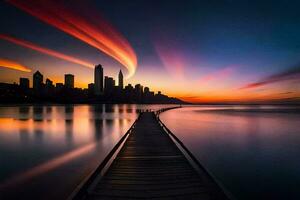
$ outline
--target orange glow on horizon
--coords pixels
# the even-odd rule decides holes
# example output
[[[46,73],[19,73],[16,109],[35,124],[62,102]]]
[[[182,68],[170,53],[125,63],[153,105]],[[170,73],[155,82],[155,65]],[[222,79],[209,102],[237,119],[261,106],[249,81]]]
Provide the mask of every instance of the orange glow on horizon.
[[[219,104],[226,103],[257,103],[270,102],[274,102],[282,100],[293,101],[293,99],[299,99],[300,93],[300,92],[283,92],[278,89],[273,89],[275,90],[271,90],[263,92],[244,92],[229,90],[223,91],[219,90],[212,92],[201,94],[183,94],[173,95],[180,99],[187,102],[194,103],[221,103]]]
[[[39,46],[27,41],[12,37],[8,35],[0,34],[0,39],[1,39],[14,43],[18,45],[32,49],[36,51],[41,52],[45,54],[65,60],[71,62],[84,66],[90,68],[94,68],[94,65],[90,63],[86,62],[71,56],[63,54],[59,52],[49,49]]]
[[[31,72],[31,69],[30,69],[26,66],[23,65],[11,60],[3,59],[0,58],[0,67],[1,67],[17,70],[25,72]]]
[[[57,2],[53,2],[48,0],[43,1],[23,0],[9,0],[7,1],[20,9],[41,20],[46,23],[51,25],[68,34],[78,39],[103,52],[116,60],[128,69],[128,73],[127,78],[128,78],[134,75],[136,70],[137,64],[137,60],[135,52],[125,38],[120,35],[120,34],[105,23],[97,24],[93,24],[85,18],[79,15],[72,11],[61,3]]]

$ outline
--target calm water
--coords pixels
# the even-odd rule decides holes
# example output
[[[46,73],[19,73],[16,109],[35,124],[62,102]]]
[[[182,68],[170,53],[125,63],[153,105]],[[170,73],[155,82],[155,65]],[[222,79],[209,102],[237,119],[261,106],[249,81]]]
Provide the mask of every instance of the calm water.
[[[293,107],[281,107],[265,106],[261,107],[233,106],[204,106],[200,107],[184,108],[169,111],[161,114],[161,118],[174,134],[178,136],[197,158],[223,185],[237,199],[300,199],[300,115],[299,108]]]
[[[37,199],[65,199],[84,178],[93,171],[132,124],[136,118],[138,109],[159,109],[167,105],[144,106],[138,105],[99,105],[95,106],[81,105],[74,106],[0,106],[0,199],[16,198]],[[172,131],[180,138],[199,160],[223,185],[237,199],[300,199],[300,114],[299,109],[292,107],[271,107],[219,106],[201,106],[184,108],[168,111],[162,114],[161,118]]]
[[[167,105],[144,106],[138,105],[97,105],[93,106],[83,105],[76,105],[74,106],[0,106],[0,199],[22,198],[29,199],[65,199],[83,179],[97,167],[112,148],[129,128],[136,118],[138,109],[158,109]]]

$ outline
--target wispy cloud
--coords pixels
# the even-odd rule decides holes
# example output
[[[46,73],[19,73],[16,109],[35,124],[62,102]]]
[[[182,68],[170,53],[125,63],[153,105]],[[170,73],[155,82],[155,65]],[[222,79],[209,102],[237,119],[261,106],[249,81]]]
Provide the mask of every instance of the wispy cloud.
[[[167,70],[170,75],[175,78],[179,80],[184,80],[185,76],[184,75],[185,67],[187,66],[187,62],[185,57],[182,51],[179,50],[182,49],[178,47],[172,43],[165,42],[159,41],[161,42],[155,42],[154,45],[156,52],[164,66]]]
[[[204,76],[199,80],[199,84],[203,85],[208,83],[208,82],[217,80],[221,80],[229,76],[234,72],[234,68],[236,67],[232,66],[229,66],[224,68],[211,73]]]
[[[94,65],[90,63],[83,61],[79,59],[53,50],[43,47],[42,47],[31,42],[16,38],[9,35],[4,34],[0,34],[0,39],[8,41],[16,44],[42,53],[58,58],[71,62],[81,65],[86,66],[84,67],[94,68]]]
[[[59,1],[45,0],[41,1],[31,0],[7,0],[7,2],[48,24],[74,37],[99,50],[117,61],[128,69],[128,78],[134,75],[137,67],[137,57],[132,47],[126,39],[104,19],[100,17],[92,7],[89,7],[89,12],[91,16],[87,16],[86,14],[82,14],[83,7],[75,4],[68,4],[64,1]],[[98,22],[94,22],[96,18]]]
[[[260,80],[259,81],[248,84],[238,89],[248,89],[260,87],[266,85],[273,83],[284,81],[295,80],[300,80],[300,65],[298,65],[296,66],[291,68],[287,70],[283,71],[279,73],[274,74],[270,76],[265,77]]]
[[[12,60],[4,59],[0,58],[0,67],[1,67],[17,70],[25,72],[31,72],[31,68],[30,70],[28,67],[21,64],[17,62]]]

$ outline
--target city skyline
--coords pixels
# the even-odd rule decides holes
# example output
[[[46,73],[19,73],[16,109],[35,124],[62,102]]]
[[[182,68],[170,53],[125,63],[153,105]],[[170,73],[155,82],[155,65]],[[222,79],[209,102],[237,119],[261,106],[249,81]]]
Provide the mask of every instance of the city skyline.
[[[23,77],[19,77],[19,83],[0,83],[1,103],[80,103],[147,103],[151,104],[156,103],[163,103],[161,104],[170,103],[187,103],[175,98],[165,95],[159,91],[157,92],[151,91],[149,87],[141,85],[140,83],[133,85],[129,82],[124,88],[123,75],[122,70],[119,71],[117,81],[112,77],[106,76],[105,71],[101,64],[95,65],[94,76],[94,83],[89,83],[87,88],[79,88],[75,87],[76,80],[74,75],[69,73],[64,74],[64,82],[53,82],[50,78],[46,77],[38,70],[34,72],[31,79]]]
[[[45,76],[45,83],[44,82],[44,77],[43,72],[42,72],[38,70],[34,72],[33,71],[31,75],[31,79],[30,76],[23,77],[19,77],[19,80],[16,82],[8,82],[8,84],[17,84],[21,85],[21,81],[22,82],[26,85],[28,85],[28,88],[34,88],[34,79],[35,75],[41,76],[41,80],[40,82],[46,85],[47,81],[52,81],[50,82],[54,84],[52,85],[58,84],[62,84],[68,88],[88,89],[88,88],[90,84],[94,84],[94,86],[99,85],[99,87],[97,90],[95,86],[95,94],[99,95],[103,94],[105,87],[105,78],[107,78],[113,81],[115,87],[116,86],[121,86],[121,88],[124,88],[124,82],[122,70],[120,68],[118,75],[116,75],[117,79],[114,79],[114,77],[106,76],[104,76],[104,69],[101,64],[97,64],[96,66],[95,64],[94,77],[94,82],[92,83],[87,83],[89,84],[85,86],[87,87],[75,87],[75,83],[76,83],[75,79],[75,75],[70,73],[64,74],[62,79],[63,81],[56,82],[51,80],[50,78]],[[133,85],[129,82],[125,87],[129,85]],[[134,85],[141,85],[138,83]],[[97,92],[99,89],[100,93]],[[161,92],[160,90],[156,92]],[[32,81],[29,80],[32,79]],[[119,78],[122,77],[121,79]]]
[[[244,3],[236,1],[207,2],[191,1],[184,3],[180,1],[166,1],[156,6],[150,2],[124,2],[116,0],[109,2],[104,1],[76,2],[71,5],[65,1],[57,1],[57,5],[48,0],[41,2],[30,0],[23,1],[17,0],[0,1],[1,10],[0,59],[0,64],[6,68],[0,67],[0,82],[17,82],[19,77],[30,77],[32,72],[40,70],[54,82],[63,82],[63,77],[58,75],[57,71],[64,73],[72,73],[77,77],[75,87],[85,88],[96,78],[91,75],[94,69],[94,64],[100,63],[106,66],[106,72],[109,77],[118,73],[121,68],[124,73],[124,80],[136,84],[148,85],[156,92],[160,90],[170,96],[176,97],[186,101],[198,103],[245,103],[300,102],[300,66],[298,42],[300,41],[299,30],[300,21],[296,9],[300,2],[276,2],[270,9],[267,2],[255,1]],[[155,17],[148,9],[156,11]],[[220,12],[206,12],[206,10],[217,10]],[[56,16],[48,16],[52,11]],[[37,12],[41,9],[46,12]]]

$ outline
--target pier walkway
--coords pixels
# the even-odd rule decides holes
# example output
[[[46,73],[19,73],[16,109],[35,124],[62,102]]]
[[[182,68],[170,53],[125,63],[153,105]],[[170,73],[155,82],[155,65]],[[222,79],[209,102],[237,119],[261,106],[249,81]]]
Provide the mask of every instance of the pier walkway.
[[[228,199],[224,192],[208,173],[197,163],[192,164],[194,157],[190,158],[183,148],[181,148],[179,143],[167,132],[169,131],[161,122],[154,112],[143,112],[133,125],[99,167],[78,189],[71,199],[169,199]]]

